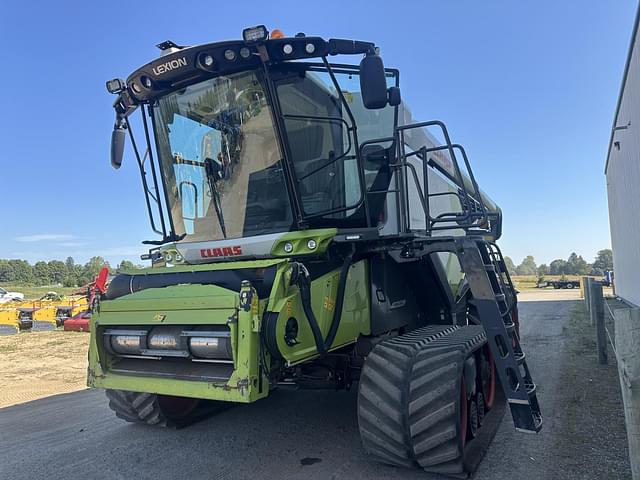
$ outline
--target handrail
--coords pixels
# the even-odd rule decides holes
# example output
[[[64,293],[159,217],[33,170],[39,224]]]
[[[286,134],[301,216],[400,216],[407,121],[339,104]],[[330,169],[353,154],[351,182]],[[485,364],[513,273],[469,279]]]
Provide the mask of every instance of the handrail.
[[[403,193],[400,197],[400,206],[404,214],[401,220],[402,228],[406,232],[413,231],[410,224],[410,217],[408,175],[413,179],[418,197],[425,216],[425,229],[428,235],[433,231],[440,230],[463,229],[466,233],[471,227],[476,231],[489,231],[489,214],[481,192],[474,175],[465,149],[459,144],[453,144],[450,139],[449,134],[443,122],[435,120],[410,124],[396,127],[395,134],[398,146],[398,161],[391,166],[398,170]],[[444,145],[432,146],[423,145],[419,148],[410,147],[405,140],[405,132],[412,129],[422,128],[436,126],[440,128],[445,140]],[[442,212],[433,217],[430,211],[430,199],[435,197],[450,195],[457,197],[460,204],[460,212]],[[444,180],[448,180],[458,191],[429,192],[429,168],[437,171]],[[428,153],[448,150],[453,169],[453,173],[448,170],[434,159],[430,159]],[[415,166],[407,161],[410,157],[415,157],[421,160],[423,172],[423,185],[421,186]],[[456,154],[457,150],[461,156],[468,175],[463,175]],[[407,152],[407,147],[413,148],[411,152]],[[404,169],[405,174],[401,173]]]

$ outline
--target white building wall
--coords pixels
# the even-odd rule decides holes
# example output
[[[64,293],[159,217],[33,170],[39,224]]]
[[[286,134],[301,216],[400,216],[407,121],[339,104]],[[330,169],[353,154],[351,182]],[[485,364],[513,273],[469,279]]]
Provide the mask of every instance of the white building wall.
[[[616,294],[634,304],[640,306],[640,34],[636,33],[620,103],[615,123],[616,128],[631,123],[627,129],[614,131],[606,172],[610,223],[615,275]],[[619,150],[615,145],[619,141]]]

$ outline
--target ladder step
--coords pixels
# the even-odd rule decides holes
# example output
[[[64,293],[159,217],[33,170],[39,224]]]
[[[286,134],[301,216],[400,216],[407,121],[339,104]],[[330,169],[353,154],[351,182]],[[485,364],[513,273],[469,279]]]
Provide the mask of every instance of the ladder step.
[[[525,359],[525,355],[524,352],[520,351],[514,351],[514,356],[516,361],[518,365],[522,365],[523,364]]]
[[[529,397],[531,397],[535,395],[537,387],[535,383],[533,381],[529,380],[530,381],[525,381],[525,388]]]
[[[504,302],[506,298],[506,295],[502,293],[497,293],[495,297],[496,297],[496,301],[500,302]]]
[[[528,433],[538,433],[542,429],[542,425],[543,421],[541,413],[538,411],[531,411],[530,413],[533,424],[530,426],[524,427],[517,427],[516,425],[516,430],[521,432]]]
[[[491,264],[485,264],[484,267],[487,272],[495,272],[496,270],[495,265]]]
[[[542,426],[543,419],[542,418],[542,414],[539,412],[533,412],[533,416],[535,421],[536,431],[536,432],[540,430]]]

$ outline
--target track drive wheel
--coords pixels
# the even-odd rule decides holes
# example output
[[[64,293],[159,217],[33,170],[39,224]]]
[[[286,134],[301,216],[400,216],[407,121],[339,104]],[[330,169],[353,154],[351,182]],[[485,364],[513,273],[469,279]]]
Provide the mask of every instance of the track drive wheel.
[[[394,465],[421,468],[425,471],[460,477],[465,477],[476,469],[483,454],[498,428],[505,408],[494,408],[489,414],[481,384],[481,369],[478,364],[484,357],[480,352],[487,339],[481,326],[450,327],[432,326],[378,343],[366,358],[360,379],[358,398],[358,417],[360,433],[365,451],[380,462]],[[497,420],[489,421],[495,415]]]
[[[109,407],[115,412],[116,416],[128,422],[167,427],[183,427],[205,417],[223,410],[230,404],[223,402],[206,401],[192,398],[146,393],[107,389],[105,394],[109,400]]]

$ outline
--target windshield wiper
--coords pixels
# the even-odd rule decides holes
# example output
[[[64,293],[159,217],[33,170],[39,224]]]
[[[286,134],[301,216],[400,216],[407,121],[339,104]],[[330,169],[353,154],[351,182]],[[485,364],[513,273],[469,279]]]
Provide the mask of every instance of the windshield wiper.
[[[205,166],[205,172],[212,196],[212,199],[222,233],[225,239],[227,238],[225,224],[222,209],[220,194],[216,182],[221,179],[220,173],[222,169],[216,161],[207,157],[204,162]]]
[[[221,173],[222,170],[218,162],[208,157],[203,162],[192,160],[183,159],[179,154],[174,154],[174,163],[179,164],[190,165],[198,167],[204,167],[207,180],[211,193],[214,206],[221,230],[225,239],[227,238],[225,224],[222,209],[220,194],[216,183],[222,178]]]

